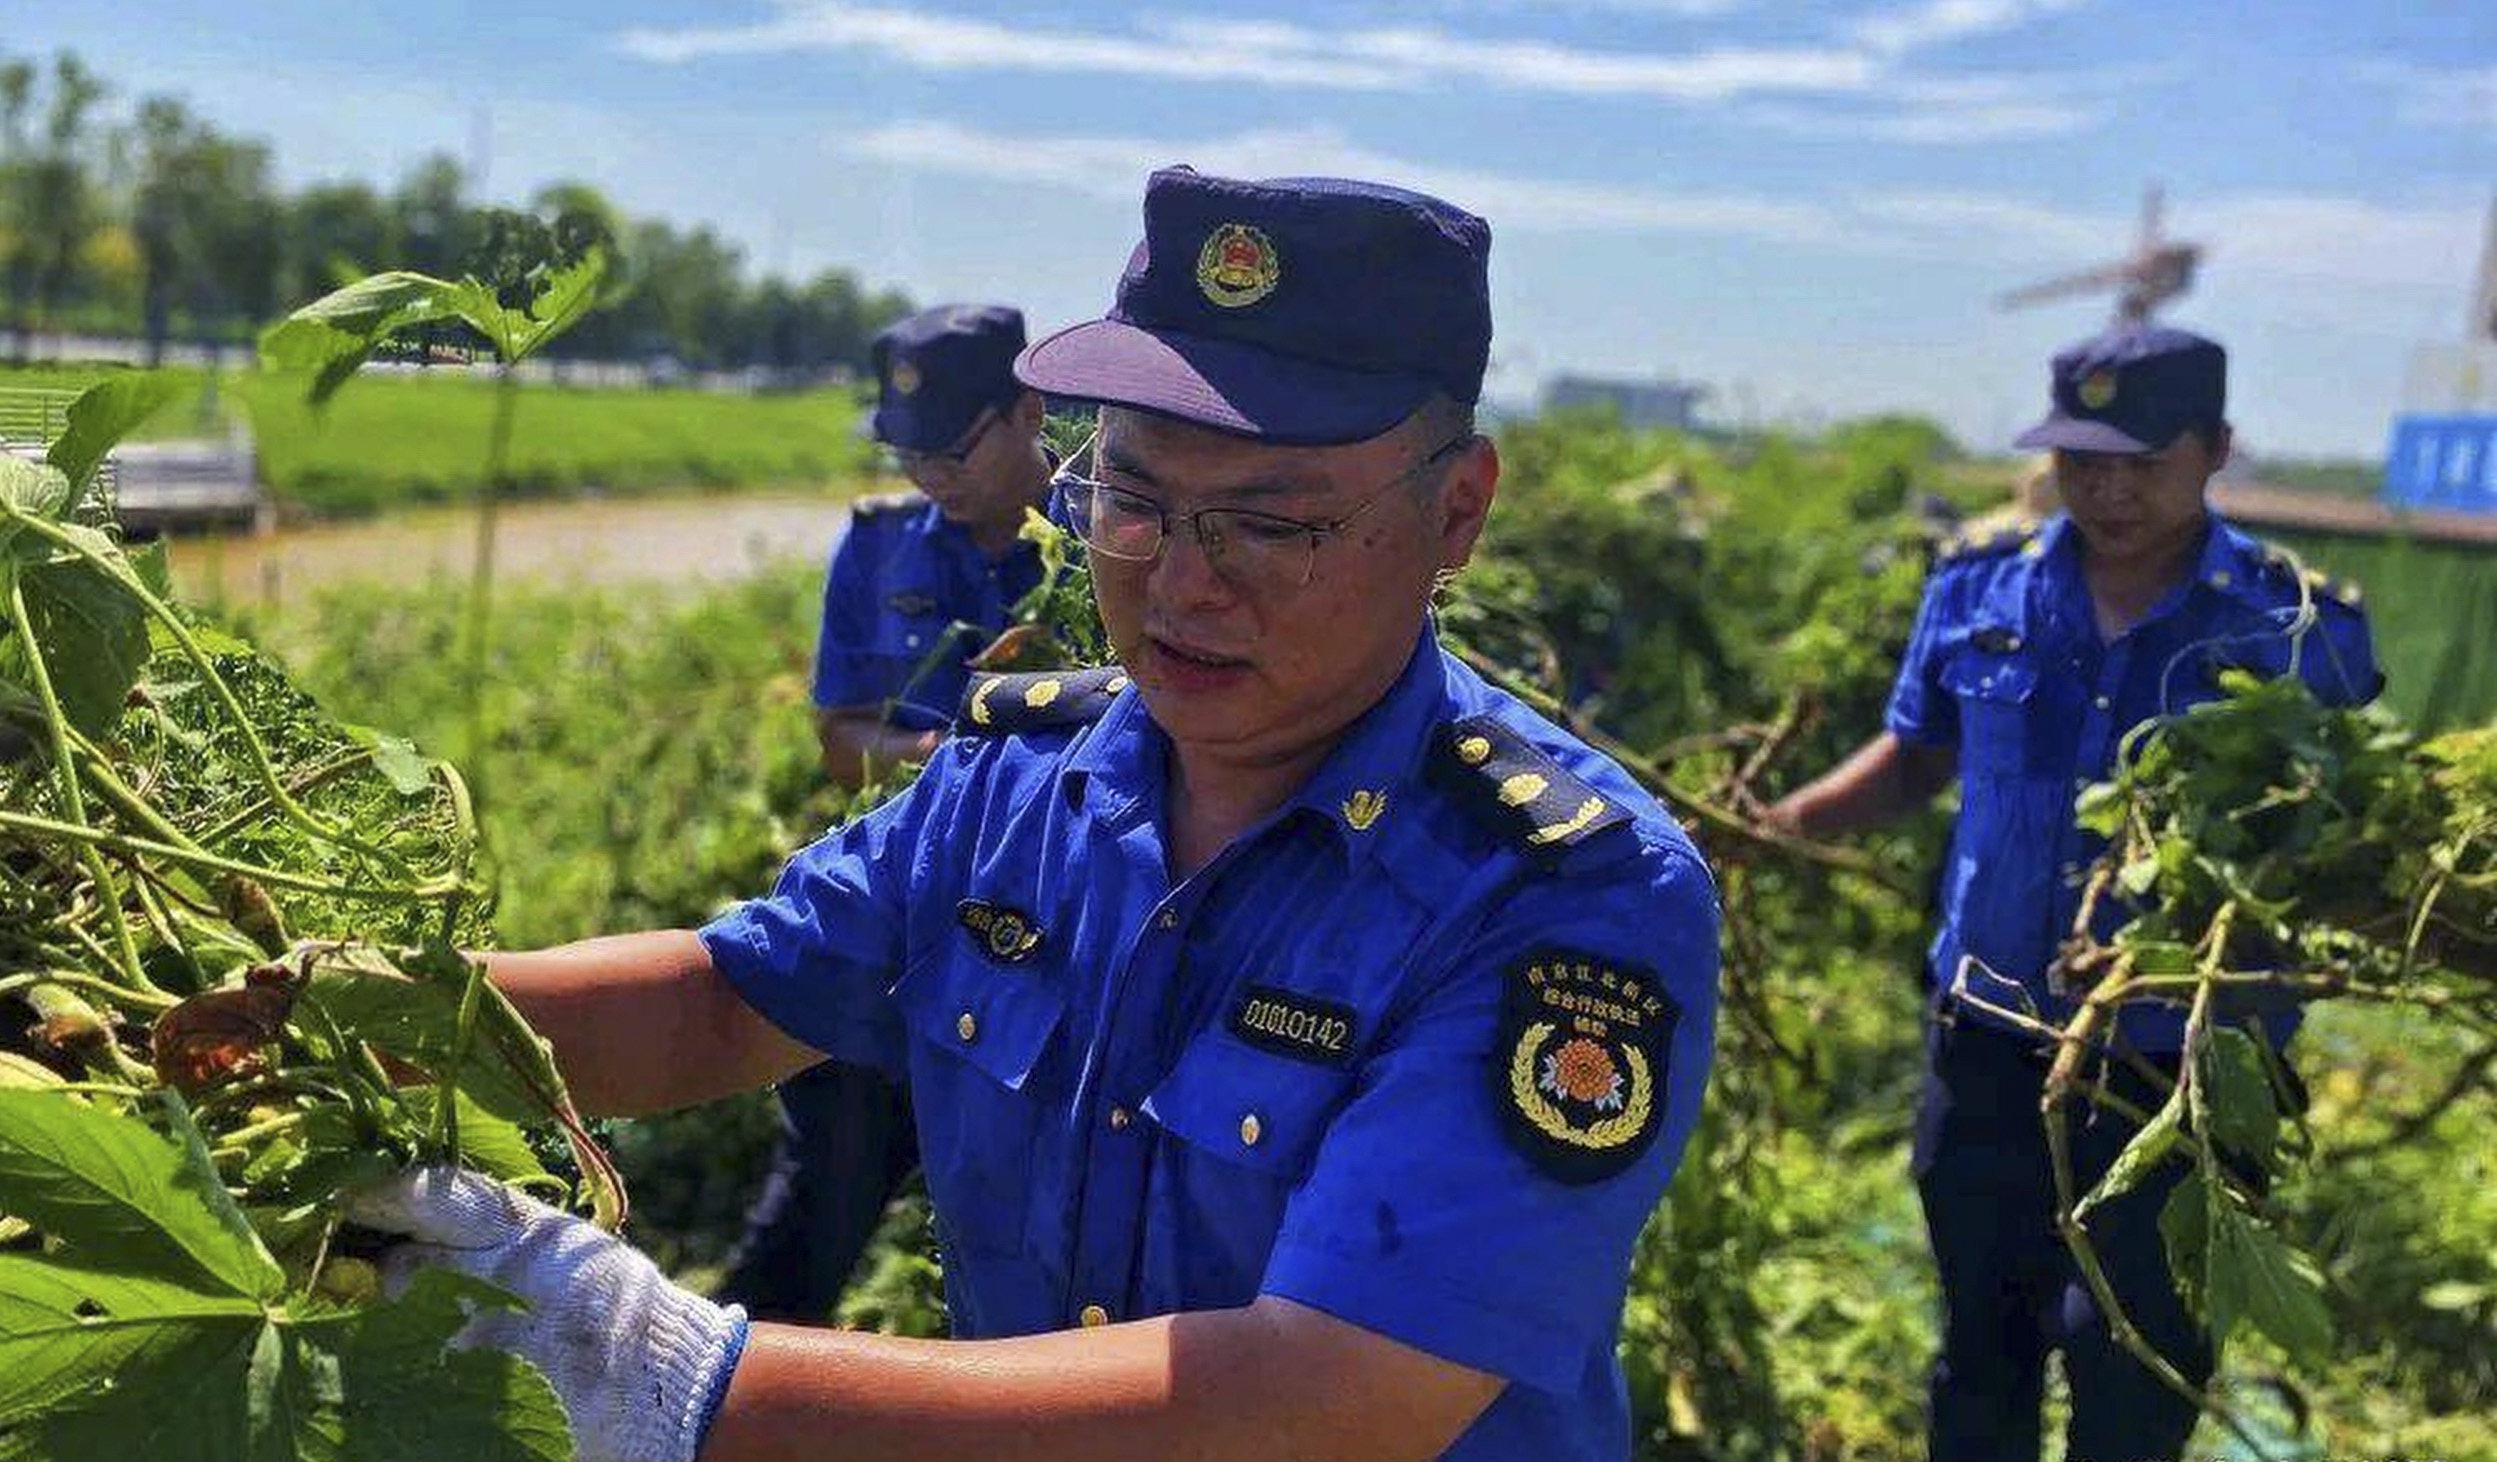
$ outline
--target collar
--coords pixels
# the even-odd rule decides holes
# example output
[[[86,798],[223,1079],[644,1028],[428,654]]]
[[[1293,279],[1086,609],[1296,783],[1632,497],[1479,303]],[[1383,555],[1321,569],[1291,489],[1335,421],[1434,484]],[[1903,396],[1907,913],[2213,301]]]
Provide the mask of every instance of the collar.
[[[1353,722],[1302,788],[1286,799],[1265,826],[1297,813],[1311,813],[1331,829],[1348,859],[1360,859],[1376,847],[1380,819],[1414,812],[1434,728],[1450,714],[1447,666],[1432,626],[1425,625],[1402,672],[1385,694]],[[1088,798],[1106,821],[1125,822],[1140,813],[1158,813],[1166,794],[1169,745],[1132,685],[1120,693],[1062,765],[1059,781],[1071,799]]]
[[[2171,588],[2143,617],[2144,625],[2176,611],[2192,591],[2203,589],[2243,601],[2260,609],[2267,606],[2258,583],[2264,560],[2264,547],[2216,513],[2206,510],[2204,531],[2189,577]],[[2081,572],[2082,539],[2067,514],[2059,511],[2046,521],[2026,552],[2059,577],[2075,596],[2083,612],[2078,624],[2089,626],[2086,583]]]

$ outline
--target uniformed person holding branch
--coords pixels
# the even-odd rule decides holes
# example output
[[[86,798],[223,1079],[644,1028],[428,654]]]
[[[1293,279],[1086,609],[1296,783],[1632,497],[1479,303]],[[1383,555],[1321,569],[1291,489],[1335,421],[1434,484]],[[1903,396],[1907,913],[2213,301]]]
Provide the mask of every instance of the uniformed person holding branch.
[[[1013,362],[1027,342],[1022,313],[1006,306],[954,304],[917,312],[880,332],[871,349],[879,388],[871,433],[916,490],[859,501],[829,565],[813,681],[817,728],[828,776],[851,788],[899,761],[925,761],[945,732],[970,673],[966,662],[1007,626],[1012,607],[1042,576],[1037,550],[1019,536],[1027,511],[1045,504],[1052,465],[1040,441],[1042,402],[1013,376]],[[918,1161],[900,1085],[872,1067],[825,1061],[778,1084],[781,1131],[720,1293],[765,1319],[820,1320],[829,1315],[889,1202]]]
[[[1374,184],[1303,178],[1250,184],[1169,169],[1148,182],[1144,233],[1107,316],[1031,346],[1017,368],[1031,387],[1102,404],[1098,439],[1062,477],[1123,669],[974,679],[953,735],[907,792],[794,857],[774,891],[704,927],[491,958],[492,977],[549,1037],[585,1108],[660,1111],[751,1087],[833,1054],[907,1079],[944,1253],[954,1341],[924,1342],[757,1323],[676,1288],[626,1245],[474,1177],[437,1169],[403,1178],[362,1203],[364,1221],[417,1237],[390,1265],[446,1264],[490,1277],[536,1307],[477,1327],[554,1376],[592,1459],[1073,1458],[1621,1459],[1631,1443],[1616,1342],[1634,1240],[1671,1176],[1700,1108],[1714,1025],[1717,908],[1706,869],[1679,827],[1623,773],[1442,651],[1426,609],[1435,576],[1466,562],[1493,502],[1499,461],[1472,424],[1489,342],[1486,224],[1442,201]]]
[[[2209,509],[2207,486],[2230,452],[2222,347],[2177,329],[2133,327],[2079,344],[2053,359],[2050,414],[2017,445],[2050,450],[2065,513],[1951,545],[1936,564],[1888,706],[1886,729],[1832,772],[1781,801],[1768,816],[1787,831],[1822,837],[1875,826],[1920,807],[1956,777],[1961,800],[1940,890],[1941,921],[1928,958],[1932,1002],[1925,1083],[1911,1157],[1944,1294],[1942,1345],[1929,1381],[1931,1455],[1940,1462],[2016,1462],[2038,1456],[2046,1354],[2061,1349],[2072,1397],[2067,1454],[2077,1462],[2150,1462],[2178,1457],[2199,1411],[2117,1345],[2055,1230],[2056,1194],[2039,1104],[2050,1051],[2034,1031],[1970,1001],[2059,1025],[2075,1008],[2045,977],[2080,908],[2080,876],[2102,847],[2074,823],[2076,790],[2109,774],[2128,734],[2147,720],[2214,697],[2223,670],[2301,674],[2327,703],[2361,703],[2381,685],[2354,596],[2243,534]],[[2089,1232],[2127,1315],[2153,1346],[2199,1386],[2212,1370],[2210,1347],[2177,1298],[2158,1230],[2161,1208],[2181,1171],[2173,1166],[2093,1213]],[[2183,1008],[2133,1003],[2119,1012],[2118,1046],[2174,1071],[2185,1032]],[[2105,1113],[2073,1126],[2076,1192],[2091,1189],[2133,1133],[2132,1125]],[[2113,1063],[2108,1078],[2119,1094],[2153,1109],[2161,1098],[2125,1064]],[[2297,1019],[2289,1009],[2263,1018],[2269,1039],[2285,1043]],[[2111,900],[2100,936],[2111,935],[2123,912]]]

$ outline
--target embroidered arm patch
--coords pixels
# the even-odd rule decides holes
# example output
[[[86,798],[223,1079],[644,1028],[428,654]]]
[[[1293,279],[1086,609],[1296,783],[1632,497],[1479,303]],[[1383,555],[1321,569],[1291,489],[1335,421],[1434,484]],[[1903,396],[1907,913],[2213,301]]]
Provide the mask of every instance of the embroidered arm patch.
[[[1598,1182],[1624,1171],[1647,1149],[1661,1125],[1672,1038],[1681,1012],[1653,971],[1566,950],[1551,950],[1524,959],[1507,972],[1500,1031],[1490,1074],[1507,1133],[1525,1156],[1547,1175],[1570,1185]]]

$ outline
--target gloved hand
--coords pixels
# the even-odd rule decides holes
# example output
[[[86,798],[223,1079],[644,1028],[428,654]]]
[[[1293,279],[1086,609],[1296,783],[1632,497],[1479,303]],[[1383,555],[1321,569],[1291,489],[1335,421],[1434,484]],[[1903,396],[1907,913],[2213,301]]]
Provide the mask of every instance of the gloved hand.
[[[473,1172],[440,1166],[410,1170],[349,1197],[348,1214],[359,1225],[412,1238],[387,1252],[380,1264],[385,1290],[395,1296],[422,1267],[448,1267],[506,1289],[529,1303],[527,1312],[481,1312],[458,1334],[455,1344],[505,1349],[525,1357],[547,1375],[569,1414],[580,1462],[692,1462],[744,1347],[748,1322],[742,1306],[720,1307],[673,1284],[638,1250],[597,1228]]]

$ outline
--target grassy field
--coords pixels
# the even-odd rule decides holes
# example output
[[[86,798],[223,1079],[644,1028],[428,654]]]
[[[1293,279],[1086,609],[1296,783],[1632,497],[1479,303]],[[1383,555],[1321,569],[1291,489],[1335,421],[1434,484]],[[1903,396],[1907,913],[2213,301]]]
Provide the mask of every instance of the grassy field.
[[[251,424],[267,485],[287,504],[320,515],[349,515],[464,498],[473,492],[485,457],[494,403],[490,377],[449,371],[424,376],[378,375],[356,380],[317,415],[302,403],[297,382],[255,373],[228,373],[213,385],[204,371],[172,371],[185,388],[139,435],[162,437],[215,432],[234,413]],[[524,387],[515,422],[511,475],[519,493],[545,494],[585,488],[613,492],[816,482],[865,470],[868,446],[854,435],[857,406],[846,391],[746,397],[693,391],[580,389],[532,384]],[[0,369],[0,387],[76,389],[101,377],[102,368]]]

